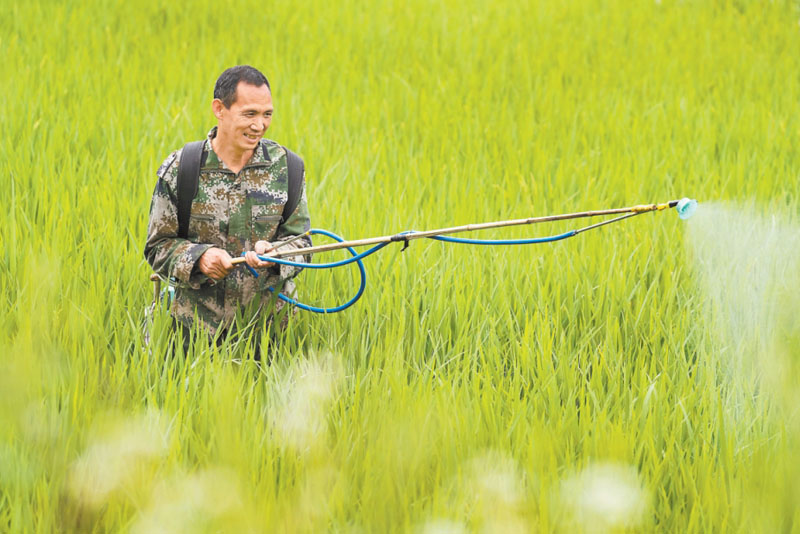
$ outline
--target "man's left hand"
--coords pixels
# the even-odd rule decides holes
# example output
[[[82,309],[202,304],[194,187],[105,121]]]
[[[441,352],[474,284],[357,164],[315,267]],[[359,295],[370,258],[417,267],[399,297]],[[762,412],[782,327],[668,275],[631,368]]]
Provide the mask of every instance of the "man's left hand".
[[[266,268],[274,265],[274,263],[269,261],[263,261],[258,258],[259,255],[266,255],[273,251],[274,249],[270,243],[266,241],[260,240],[255,243],[253,251],[246,252],[245,256],[245,260],[248,265],[253,268]]]

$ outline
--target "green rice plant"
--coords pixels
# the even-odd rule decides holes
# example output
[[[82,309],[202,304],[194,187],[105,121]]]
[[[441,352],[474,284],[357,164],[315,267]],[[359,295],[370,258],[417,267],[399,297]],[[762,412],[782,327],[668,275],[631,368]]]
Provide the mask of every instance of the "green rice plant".
[[[0,16],[0,48],[3,52],[0,166],[6,208],[0,211],[0,532],[800,532],[797,407],[800,345],[798,258],[800,93],[800,12],[795,3],[734,1],[430,2],[183,3],[91,1],[80,3],[10,2]],[[214,80],[224,68],[241,62],[260,67],[271,80],[276,111],[269,135],[306,159],[312,224],[349,238],[693,197],[701,201],[699,214],[685,224],[671,213],[648,214],[552,245],[480,248],[417,240],[404,252],[394,245],[367,260],[368,291],[355,307],[335,315],[301,314],[279,338],[280,349],[269,367],[255,363],[247,341],[230,340],[217,347],[198,341],[185,355],[170,357],[174,341],[165,311],[152,314],[147,344],[142,330],[152,293],[142,251],[155,171],[166,155],[214,126],[209,106]],[[357,287],[353,271],[304,272],[298,281],[303,302],[340,303]],[[480,233],[484,238],[547,236],[574,228],[569,222]]]

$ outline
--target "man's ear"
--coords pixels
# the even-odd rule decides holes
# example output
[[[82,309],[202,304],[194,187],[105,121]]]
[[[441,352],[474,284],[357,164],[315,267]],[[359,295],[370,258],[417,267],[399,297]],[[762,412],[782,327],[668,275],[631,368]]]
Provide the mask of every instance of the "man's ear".
[[[220,99],[214,99],[212,102],[212,110],[214,114],[217,119],[221,119],[222,115],[222,110],[224,109],[224,105]]]

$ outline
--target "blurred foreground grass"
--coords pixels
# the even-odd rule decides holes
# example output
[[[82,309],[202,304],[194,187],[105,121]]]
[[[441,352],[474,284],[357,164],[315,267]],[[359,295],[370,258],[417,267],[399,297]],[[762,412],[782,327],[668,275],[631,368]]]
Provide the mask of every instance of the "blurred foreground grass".
[[[82,3],[11,2],[0,16],[0,47],[3,51],[0,163],[5,205],[0,215],[0,325],[0,529],[15,532],[651,532],[797,532],[800,528],[800,430],[797,418],[800,341],[799,219],[800,12],[787,2],[446,2],[237,4],[188,3],[171,5],[96,0]],[[334,316],[301,315],[283,339],[280,357],[266,370],[254,365],[245,346],[198,347],[186,360],[164,362],[169,338],[164,315],[157,315],[150,351],[144,346],[140,324],[151,293],[141,252],[155,169],[169,152],[213,126],[209,103],[214,80],[226,66],[251,63],[270,77],[277,111],[269,136],[297,150],[306,158],[313,224],[355,239],[399,231],[693,197],[705,203],[687,227],[671,214],[649,215],[551,246],[482,249],[419,242],[403,253],[393,247],[367,262],[370,286],[358,306]],[[300,278],[303,299],[321,304],[344,300],[354,287],[350,272],[307,272]],[[510,228],[503,236],[539,235],[572,227]]]

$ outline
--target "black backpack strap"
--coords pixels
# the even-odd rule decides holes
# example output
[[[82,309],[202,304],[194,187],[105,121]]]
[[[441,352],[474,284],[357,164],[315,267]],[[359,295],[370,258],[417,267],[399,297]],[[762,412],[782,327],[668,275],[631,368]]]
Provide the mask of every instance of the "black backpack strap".
[[[187,239],[192,203],[198,191],[199,178],[204,141],[194,141],[186,144],[182,151],[178,167],[177,186],[177,199],[178,237]]]
[[[304,163],[302,158],[287,148],[283,147],[286,152],[287,157],[288,179],[288,195],[287,202],[284,207],[281,223],[285,223],[298,206],[302,192],[304,180]]]

